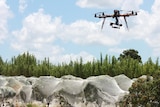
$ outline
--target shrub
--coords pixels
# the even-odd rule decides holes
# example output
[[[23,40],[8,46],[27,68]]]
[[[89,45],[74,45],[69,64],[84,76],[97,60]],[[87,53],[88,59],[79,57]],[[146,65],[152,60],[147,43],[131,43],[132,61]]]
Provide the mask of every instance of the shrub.
[[[148,79],[141,78],[139,79],[133,83],[130,89],[129,90],[130,94],[125,96],[123,100],[123,101],[119,102],[121,103],[121,106],[130,107],[130,106],[137,107],[159,107],[160,105],[160,79],[155,79],[151,80],[147,78]]]

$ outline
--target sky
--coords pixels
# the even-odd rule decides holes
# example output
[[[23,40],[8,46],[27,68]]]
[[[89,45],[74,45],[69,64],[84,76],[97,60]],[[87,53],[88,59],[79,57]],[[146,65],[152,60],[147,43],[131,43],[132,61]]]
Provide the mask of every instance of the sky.
[[[81,57],[83,58],[83,62],[91,61],[94,59],[99,59],[101,53],[105,58],[105,55],[114,56],[118,57],[124,50],[130,49],[134,49],[138,51],[144,62],[148,60],[149,56],[153,59],[157,59],[160,55],[160,29],[160,0],[0,0],[0,51],[1,49],[0,56],[5,60],[10,60],[14,56],[27,52],[34,55],[37,59],[42,60],[47,56],[53,64],[64,62],[68,63],[71,60],[77,60]],[[99,29],[101,28],[102,20],[100,19],[94,18],[94,14],[98,12],[104,12],[108,14],[113,14],[113,9],[120,9],[124,13],[131,10],[138,11],[138,15],[127,18],[129,28],[129,32],[125,26],[122,26],[121,29],[114,29],[108,24],[115,21],[111,18],[107,18],[103,30]],[[125,25],[124,20],[120,18],[120,22]]]

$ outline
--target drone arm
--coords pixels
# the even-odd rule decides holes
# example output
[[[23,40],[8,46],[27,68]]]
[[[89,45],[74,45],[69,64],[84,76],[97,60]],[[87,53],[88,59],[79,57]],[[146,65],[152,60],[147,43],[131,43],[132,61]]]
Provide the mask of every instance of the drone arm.
[[[132,12],[132,13],[120,14],[119,17],[123,17],[136,16],[137,14],[137,12]]]
[[[93,16],[96,18],[104,18],[113,17],[113,15],[107,15],[103,13],[101,14],[97,13]]]

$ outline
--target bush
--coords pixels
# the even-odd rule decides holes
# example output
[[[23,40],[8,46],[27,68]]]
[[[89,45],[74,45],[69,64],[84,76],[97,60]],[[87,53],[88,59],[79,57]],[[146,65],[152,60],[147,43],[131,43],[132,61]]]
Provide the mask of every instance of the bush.
[[[160,105],[160,79],[155,78],[157,79],[150,80],[149,78],[145,79],[143,78],[141,78],[139,79],[133,83],[131,88],[129,90],[130,94],[124,97],[123,101],[121,101],[121,106],[130,107],[130,106],[137,107],[159,107]]]

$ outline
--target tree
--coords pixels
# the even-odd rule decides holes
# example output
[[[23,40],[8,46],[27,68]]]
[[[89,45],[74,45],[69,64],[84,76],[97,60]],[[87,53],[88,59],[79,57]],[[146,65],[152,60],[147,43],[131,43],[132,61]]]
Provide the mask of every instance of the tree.
[[[0,75],[3,71],[3,65],[4,63],[2,57],[0,55]]]
[[[141,57],[142,56],[138,55],[138,51],[133,49],[127,49],[129,50],[124,50],[122,54],[121,53],[118,59],[120,60],[124,58],[129,58],[129,57],[137,60],[141,63],[142,62]]]
[[[12,58],[11,64],[12,66],[12,71],[15,71],[11,74],[14,75],[18,75],[31,76],[34,68],[36,65],[37,64],[35,56],[29,54],[29,52],[25,53],[24,53],[20,55],[19,55],[16,57]]]

